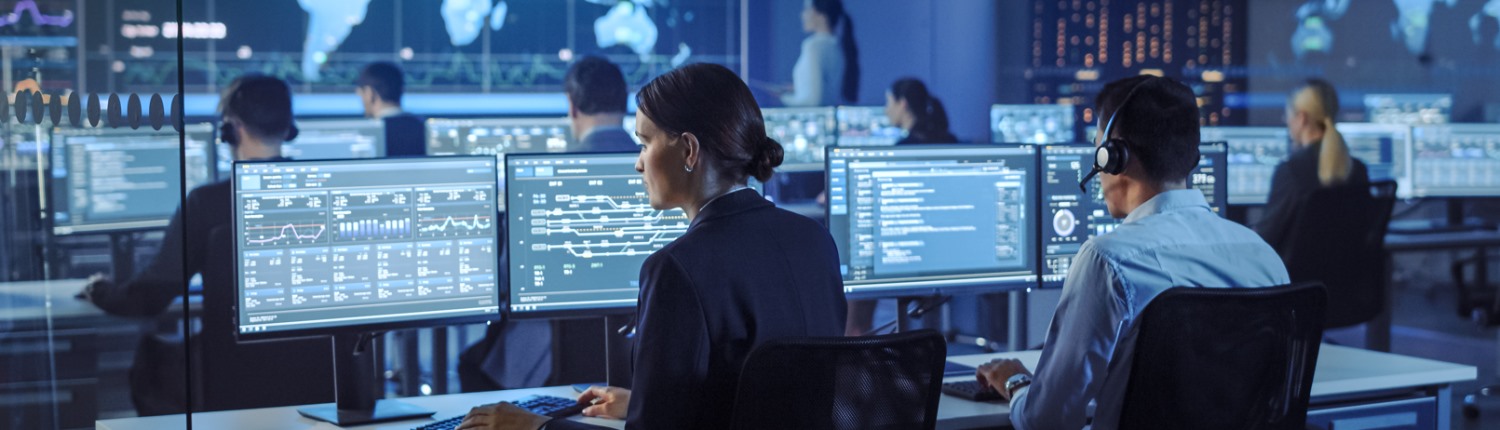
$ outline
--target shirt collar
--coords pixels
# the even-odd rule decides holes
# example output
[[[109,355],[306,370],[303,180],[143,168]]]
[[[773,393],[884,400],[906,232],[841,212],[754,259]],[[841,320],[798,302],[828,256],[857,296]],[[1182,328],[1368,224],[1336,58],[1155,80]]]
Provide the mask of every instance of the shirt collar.
[[[690,228],[708,220],[749,210],[773,205],[752,188],[747,187],[718,196],[706,203],[690,224]]]
[[[375,117],[381,119],[399,115],[403,113],[403,110],[398,106],[391,106],[383,108],[377,111]]]
[[[1147,217],[1153,215],[1179,209],[1198,207],[1208,209],[1208,205],[1201,191],[1195,188],[1186,188],[1188,189],[1172,190],[1160,193],[1143,203],[1134,210],[1124,219],[1123,223],[1131,223]]]

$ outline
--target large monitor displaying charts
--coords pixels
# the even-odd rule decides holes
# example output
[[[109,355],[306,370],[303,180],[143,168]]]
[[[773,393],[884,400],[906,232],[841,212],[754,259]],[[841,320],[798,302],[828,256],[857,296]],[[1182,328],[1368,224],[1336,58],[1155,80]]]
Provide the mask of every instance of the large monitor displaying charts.
[[[503,306],[498,280],[497,163],[493,157],[473,156],[357,160],[236,163],[234,173],[234,245],[238,257],[236,325],[241,339],[349,332],[370,332],[393,328],[483,321],[497,318]]]
[[[883,106],[839,106],[837,110],[838,130],[838,145],[845,147],[888,146],[894,145],[905,135],[904,130],[892,124],[886,115]]]
[[[1453,124],[1440,126],[1420,126],[1413,129],[1412,139],[1411,194],[1415,197],[1491,197],[1500,196],[1500,124]]]
[[[1056,287],[1061,285],[1079,249],[1085,241],[1112,232],[1122,222],[1109,213],[1103,199],[1097,175],[1089,184],[1087,196],[1079,191],[1079,183],[1092,167],[1095,149],[1092,145],[1077,144],[1073,145],[1046,145],[1041,148],[1039,173],[1041,210],[1039,218],[1041,262],[1039,266],[1040,278],[1043,287]],[[1202,192],[1211,210],[1223,216],[1226,203],[1226,145],[1219,143],[1201,144],[1199,165],[1189,177],[1189,185]]]
[[[1074,105],[1000,105],[992,105],[990,112],[990,122],[993,143],[1044,144],[1056,144],[1077,142],[1077,135],[1074,118]]]
[[[185,192],[213,181],[213,154],[209,152],[214,138],[214,128],[208,124],[193,124],[186,127],[182,136],[169,127],[161,130],[96,128],[90,129],[60,128],[54,132],[52,174],[55,179],[50,201],[54,235],[112,232],[165,227],[178,207]]]
[[[785,171],[816,171],[822,168],[824,148],[833,145],[836,139],[836,127],[834,107],[816,107],[812,108],[771,108],[761,109],[767,134],[782,145],[784,152],[783,162],[778,170]]]
[[[480,119],[429,119],[427,125],[429,155],[493,155],[502,165],[505,154],[518,153],[564,153],[572,146],[571,125],[566,117],[550,118],[502,118]],[[499,199],[500,210],[505,211],[505,199]],[[506,184],[502,179],[499,183],[503,194]]]
[[[1408,164],[1411,159],[1411,126],[1395,124],[1339,123],[1336,127],[1344,139],[1352,156],[1362,161],[1367,166],[1370,181],[1376,181],[1389,179],[1398,182],[1398,197],[1409,197],[1411,193],[1410,172]]]
[[[1226,142],[1228,149],[1228,194],[1227,203],[1237,205],[1258,205],[1267,203],[1272,178],[1278,165],[1289,157],[1292,149],[1287,129],[1283,127],[1203,127],[1201,131],[1201,140],[1205,142]]]
[[[828,226],[838,248],[846,292],[849,296],[904,296],[927,295],[963,289],[1027,288],[1036,285],[1035,177],[1036,147],[1012,147],[981,145],[920,145],[882,148],[830,148],[828,155]]]
[[[282,156],[298,160],[322,160],[368,158],[376,158],[385,156],[385,134],[383,121],[370,119],[299,119],[295,123],[299,131],[297,137],[282,146]],[[234,161],[231,146],[224,142],[221,135],[217,146],[219,178],[227,178],[230,174],[230,168]]]

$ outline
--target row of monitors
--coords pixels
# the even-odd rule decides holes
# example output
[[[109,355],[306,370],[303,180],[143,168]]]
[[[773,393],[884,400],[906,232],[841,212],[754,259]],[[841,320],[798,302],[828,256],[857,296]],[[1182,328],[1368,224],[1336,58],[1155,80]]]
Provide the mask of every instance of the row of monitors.
[[[1340,123],[1337,127],[1354,157],[1366,164],[1371,180],[1395,180],[1398,184],[1398,196],[1404,198],[1439,197],[1500,197],[1500,124],[1458,124],[1415,126],[1390,124]],[[1286,129],[1278,127],[1207,127],[1202,129],[1202,139],[1206,141],[1226,141],[1229,146],[1229,203],[1239,205],[1264,204],[1267,200],[1276,166],[1291,155],[1293,149]]]
[[[234,168],[237,332],[247,338],[289,336],[353,330],[363,331],[491,319],[501,312],[519,319],[628,312],[634,310],[641,264],[648,256],[687,232],[690,222],[682,211],[653,209],[631,152],[606,154],[511,154],[501,161],[489,156],[239,163]],[[826,149],[829,230],[837,245],[846,293],[852,297],[904,296],[1059,285],[1081,243],[1111,230],[1119,222],[1108,215],[1097,193],[1083,196],[1077,188],[1094,155],[1090,145],[921,145],[909,147],[835,147]],[[1226,145],[1203,144],[1200,163],[1191,180],[1218,212],[1224,210]],[[507,201],[510,211],[498,212],[500,201]]]
[[[181,192],[228,177],[233,158],[231,147],[218,139],[212,123],[187,124],[181,136],[173,130],[91,128],[81,129],[56,129],[50,134],[48,147],[52,179],[49,203],[54,235],[64,235],[137,230],[163,227],[181,200]],[[284,146],[282,155],[298,159],[374,158],[383,156],[385,151],[383,122],[373,120],[305,120],[298,122],[299,134],[295,142]]]
[[[50,135],[53,174],[52,209],[54,234],[94,233],[163,227],[180,199],[179,191],[226,178],[233,158],[228,145],[217,141],[212,124],[194,124],[185,128],[186,146],[179,150],[178,134],[169,130],[59,129]],[[1396,179],[1401,197],[1455,197],[1500,196],[1500,125],[1468,124],[1417,126],[1340,123],[1339,127],[1354,154],[1370,167],[1371,179]],[[830,145],[863,147],[892,145],[901,132],[888,124],[878,107],[766,109],[767,129],[787,149],[783,171],[822,170],[824,149]],[[566,117],[524,119],[432,119],[428,121],[429,153],[436,155],[498,155],[509,152],[568,152],[576,149]],[[1229,204],[1254,205],[1266,202],[1275,166],[1292,151],[1284,127],[1204,127],[1202,140],[1229,142]],[[300,120],[301,134],[283,150],[292,159],[376,158],[384,155],[382,122],[370,120]],[[1030,130],[1072,130],[1071,125],[1062,125],[1066,106],[1010,105],[992,108],[992,122],[1024,136]],[[1037,131],[1032,142],[1050,140],[1048,132]],[[634,126],[634,118],[626,118],[627,131]]]

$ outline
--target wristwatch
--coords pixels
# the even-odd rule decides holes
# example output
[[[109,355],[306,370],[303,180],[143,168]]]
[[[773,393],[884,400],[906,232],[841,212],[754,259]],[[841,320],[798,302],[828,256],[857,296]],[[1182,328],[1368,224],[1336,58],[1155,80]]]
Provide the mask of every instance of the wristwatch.
[[[1011,376],[1007,381],[1004,386],[1007,396],[1013,399],[1016,391],[1023,387],[1029,386],[1032,382],[1032,376],[1022,373]]]

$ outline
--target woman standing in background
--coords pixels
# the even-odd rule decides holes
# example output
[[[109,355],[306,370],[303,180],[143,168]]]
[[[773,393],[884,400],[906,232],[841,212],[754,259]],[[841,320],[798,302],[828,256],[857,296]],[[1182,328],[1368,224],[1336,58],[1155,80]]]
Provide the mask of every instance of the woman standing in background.
[[[781,95],[781,102],[790,107],[831,106],[842,102],[852,104],[857,101],[860,72],[858,61],[858,50],[854,40],[852,23],[844,8],[842,0],[806,0],[801,16],[804,31],[811,33],[802,43],[799,57],[793,69],[793,82],[791,90]],[[835,39],[834,32],[837,28],[839,36]]]

